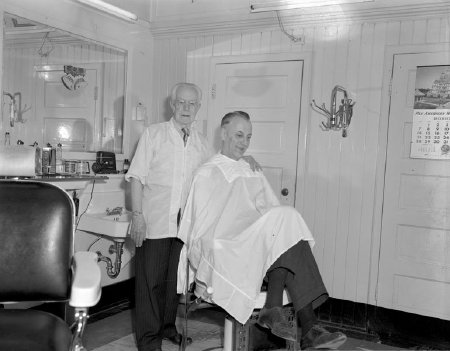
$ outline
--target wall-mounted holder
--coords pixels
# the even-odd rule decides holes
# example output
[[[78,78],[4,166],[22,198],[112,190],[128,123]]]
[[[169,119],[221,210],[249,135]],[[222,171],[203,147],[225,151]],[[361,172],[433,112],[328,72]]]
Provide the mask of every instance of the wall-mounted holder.
[[[352,100],[348,98],[348,95],[346,89],[336,84],[332,91],[331,97],[330,110],[326,109],[325,102],[320,106],[317,105],[314,98],[311,103],[311,107],[317,112],[323,115],[327,118],[327,122],[322,122],[322,129],[326,131],[331,130],[342,130],[342,136],[345,137],[347,136],[347,129],[350,124],[353,112],[353,107],[356,102],[352,102]],[[343,99],[341,99],[341,104],[337,108],[336,97],[339,90],[343,95]]]
[[[9,114],[10,127],[14,127],[15,122],[24,123],[27,121],[23,118],[23,114],[32,108],[31,107],[27,107],[27,103],[22,110],[22,96],[20,92],[17,92],[13,94],[4,91],[3,94],[4,95],[10,98],[9,105],[8,115]]]
[[[65,87],[69,90],[75,90],[86,87],[88,83],[85,78],[86,69],[78,67],[71,66],[69,65],[65,65],[64,68],[65,75],[61,77],[61,79]]]

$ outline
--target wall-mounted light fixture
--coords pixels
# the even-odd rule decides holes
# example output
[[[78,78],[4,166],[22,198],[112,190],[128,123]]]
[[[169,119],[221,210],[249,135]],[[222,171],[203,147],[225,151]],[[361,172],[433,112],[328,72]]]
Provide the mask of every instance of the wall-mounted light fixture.
[[[347,91],[343,87],[336,85],[332,91],[331,97],[330,110],[327,110],[324,103],[319,107],[313,98],[311,103],[311,107],[317,112],[327,117],[327,121],[322,123],[323,130],[342,130],[342,136],[345,137],[347,136],[347,129],[350,124],[353,112],[353,107],[355,102],[348,98]],[[341,105],[337,106],[336,100],[337,98],[337,93],[340,91],[343,95],[343,99],[341,99]]]
[[[75,0],[84,4],[117,17],[125,20],[129,22],[133,22],[137,21],[138,17],[137,15],[133,13],[113,5],[105,2],[101,0]]]
[[[295,9],[310,7],[314,7],[345,4],[351,3],[372,2],[375,0],[250,0],[250,12],[258,12],[273,11]]]

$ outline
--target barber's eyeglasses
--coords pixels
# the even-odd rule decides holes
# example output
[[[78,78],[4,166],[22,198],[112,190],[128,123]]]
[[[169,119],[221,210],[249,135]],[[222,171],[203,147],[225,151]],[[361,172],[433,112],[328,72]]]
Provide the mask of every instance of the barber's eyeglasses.
[[[176,108],[187,107],[192,110],[198,107],[198,101],[192,101],[178,100],[179,99],[175,100],[175,104]]]

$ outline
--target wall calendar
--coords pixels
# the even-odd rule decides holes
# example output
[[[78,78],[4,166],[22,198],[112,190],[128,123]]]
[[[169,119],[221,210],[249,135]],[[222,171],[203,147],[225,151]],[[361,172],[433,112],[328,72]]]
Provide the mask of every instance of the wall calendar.
[[[410,158],[445,159],[450,159],[450,66],[423,66],[417,68],[412,133]]]

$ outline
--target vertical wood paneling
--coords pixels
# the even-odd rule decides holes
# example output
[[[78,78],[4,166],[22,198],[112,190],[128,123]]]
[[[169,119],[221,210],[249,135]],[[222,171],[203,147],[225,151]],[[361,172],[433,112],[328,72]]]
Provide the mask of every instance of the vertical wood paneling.
[[[251,33],[249,40],[250,38],[250,53],[253,54],[258,54],[262,52],[261,41],[262,34],[261,32]]]
[[[177,55],[179,43],[181,39],[174,38],[170,40],[167,56],[164,58],[171,63],[170,69],[167,72],[167,78],[168,82],[166,88],[166,97],[170,94],[171,87],[179,81],[181,80],[177,77],[183,77],[183,81],[185,74],[185,70],[180,67],[179,74],[177,76],[177,62],[178,60]],[[167,99],[165,105],[166,109],[165,114],[165,119],[169,118],[171,114],[168,108]],[[187,61],[183,60],[183,62],[185,66]]]
[[[320,270],[324,273],[324,268],[322,264],[325,244],[325,235],[316,235],[317,232],[325,233],[326,204],[324,201],[326,188],[326,183],[321,173],[321,169],[326,170],[327,160],[324,156],[326,152],[327,138],[320,131],[318,127],[323,119],[316,114],[311,113],[311,119],[310,137],[308,143],[308,154],[315,156],[308,160],[307,171],[305,178],[307,192],[305,194],[305,201],[308,205],[305,209],[305,219],[314,235],[316,242],[316,246],[314,252]],[[316,35],[317,41],[315,41],[313,50],[315,55],[314,59],[315,63],[313,68],[311,88],[311,97],[316,100],[317,105],[329,100],[329,96],[324,100],[323,88],[323,76],[327,76],[329,65],[327,66],[324,61],[326,45],[325,28],[316,28]]]
[[[243,55],[247,55],[251,53],[251,42],[252,38],[251,34],[247,33],[244,33],[241,38],[241,49],[240,54]]]
[[[389,33],[386,38],[386,45],[396,45],[400,43],[401,23],[402,22],[389,22],[388,25],[387,33]]]
[[[331,296],[359,302],[368,302],[369,289],[375,289],[370,284],[370,260],[372,243],[380,234],[372,232],[373,222],[381,219],[373,217],[374,210],[376,163],[378,156],[378,138],[383,80],[383,69],[388,62],[384,62],[386,46],[444,42],[449,41],[448,17],[398,21],[394,20],[366,23],[349,23],[286,28],[293,35],[305,34],[305,44],[294,43],[278,29],[197,37],[184,43],[184,47],[178,67],[186,66],[187,76],[202,87],[205,95],[199,117],[202,121],[207,119],[207,99],[209,79],[209,63],[211,57],[226,55],[242,55],[268,53],[312,52],[313,63],[305,69],[311,69],[311,82],[304,82],[304,87],[309,87],[309,95],[320,105],[323,101],[329,109],[331,89],[338,84],[347,88],[350,96],[356,103],[348,137],[344,139],[339,132],[324,132],[319,127],[324,118],[310,109],[308,116],[301,116],[301,123],[306,123],[308,127],[305,174],[301,176],[305,182],[304,193],[297,203],[302,209],[302,214],[316,238],[316,246],[313,251]],[[167,48],[172,39],[157,39],[155,47],[154,76],[162,86],[167,81],[184,79],[180,71],[175,78],[165,74],[172,60],[158,53],[172,54]],[[164,93],[163,89],[155,92],[158,101],[162,101]],[[155,114],[161,108],[154,105]],[[186,62],[189,56],[189,67]]]
[[[342,220],[343,227],[340,227],[341,232],[347,232],[348,239],[343,235],[337,239],[336,251],[337,263],[341,262],[339,256],[345,256],[345,261],[343,266],[336,267],[333,275],[336,276],[334,285],[331,291],[334,297],[334,288],[337,286],[336,296],[353,300],[355,296],[355,289],[357,273],[357,258],[359,239],[359,224],[356,220],[359,215],[361,190],[358,186],[359,174],[353,170],[360,168],[360,153],[354,151],[361,147],[363,136],[363,129],[360,127],[364,118],[355,108],[352,124],[349,130],[349,135],[345,140],[338,136],[337,143],[340,139],[341,149],[341,169],[340,173],[341,177],[340,181],[341,193],[344,201],[348,202],[348,211],[346,212],[344,206],[345,202],[340,205],[336,204],[342,214],[347,213],[349,216],[347,220]],[[361,60],[361,25],[352,25],[349,31],[348,62],[348,69],[346,72],[346,83],[344,86],[348,89],[351,96],[359,105],[358,80],[361,70],[358,68]],[[342,280],[344,284],[340,285],[339,280]],[[346,244],[345,249],[340,246]],[[347,154],[344,150],[348,150]],[[334,269],[330,267],[327,269]]]
[[[168,67],[164,63],[162,51],[163,47],[162,43],[159,41],[155,41],[155,49],[153,53],[152,91],[148,93],[153,96],[152,101],[152,106],[150,106],[149,117],[149,123],[153,123],[159,121],[159,117],[161,113],[161,109],[163,104],[160,100],[160,92],[162,80],[162,76],[163,72]]]
[[[427,21],[425,20],[416,20],[418,21],[414,21],[413,32],[413,43],[416,44],[422,43],[426,42],[427,30]]]
[[[337,207],[339,192],[339,169],[341,154],[339,146],[340,142],[340,133],[327,132],[328,136],[326,153],[322,157],[327,160],[326,165],[326,171],[327,177],[321,179],[326,183],[322,208],[326,209],[322,216],[322,220],[324,223],[324,242],[322,264],[322,273],[326,282],[327,288],[331,290],[333,286],[333,269],[335,258],[335,247],[338,236],[336,223],[338,219],[338,205]],[[325,57],[334,57],[334,60],[324,68],[324,74],[322,82],[324,96],[328,97],[323,100],[326,104],[327,108],[330,108],[331,100],[331,92],[337,77],[338,73],[341,69],[342,61],[338,56],[339,50],[341,46],[339,42],[338,31],[338,26],[327,26],[325,32],[327,44],[324,51]],[[316,213],[320,214],[320,210]]]
[[[167,107],[167,97],[169,93],[169,88],[167,87],[171,84],[171,80],[168,79],[168,71],[172,70],[173,68],[172,62],[170,58],[170,51],[169,49],[170,41],[163,41],[159,43],[163,45],[155,45],[155,54],[159,56],[157,60],[161,62],[160,70],[154,70],[154,71],[157,84],[155,85],[152,93],[154,94],[154,104],[157,108],[157,111],[150,118],[154,120],[151,122],[161,122],[165,120],[165,116]]]
[[[347,83],[352,98],[357,104],[354,109],[354,116],[350,127],[348,140],[342,141],[343,148],[347,150],[344,157],[343,166],[344,188],[348,186],[348,204],[347,219],[342,221],[342,230],[348,232],[347,236],[345,249],[339,247],[338,255],[345,255],[345,263],[342,269],[345,273],[343,296],[347,299],[351,300],[355,300],[356,295],[355,290],[357,275],[357,264],[359,238],[360,232],[355,217],[358,216],[359,200],[361,189],[357,188],[356,180],[358,176],[354,169],[359,169],[359,150],[362,138],[361,131],[362,122],[359,98],[357,91],[357,85],[359,74],[358,66],[360,59],[362,36],[360,25],[351,25],[349,32],[349,46],[348,50],[349,54],[348,58]]]
[[[414,30],[413,29],[413,22],[412,20],[409,20],[401,22],[400,42],[400,44],[411,44],[413,41]]]
[[[271,36],[271,32],[267,31],[261,33],[261,48],[260,52],[263,53],[270,53],[270,46]]]
[[[338,146],[335,148],[338,155],[336,191],[337,200],[336,213],[335,225],[337,232],[334,239],[334,243],[332,253],[333,261],[329,263],[333,270],[332,289],[336,297],[342,298],[344,295],[344,289],[347,276],[345,270],[345,255],[338,253],[345,252],[347,243],[348,234],[348,230],[342,230],[347,227],[342,221],[348,221],[349,193],[349,185],[346,181],[347,163],[348,157],[351,153],[348,149],[349,144],[348,139],[340,138]],[[347,66],[349,59],[349,25],[338,27],[336,55],[336,69],[334,75],[334,81],[338,84],[344,87],[349,87],[346,76],[348,71]],[[336,274],[336,272],[341,272],[341,274]],[[338,98],[343,95],[338,95]]]
[[[242,44],[241,34],[235,34],[237,35],[233,35],[231,41],[231,54],[234,55],[239,55],[241,52],[241,42]]]
[[[427,27],[425,31],[426,37],[426,42],[429,43],[434,43],[439,42],[440,36],[440,25],[441,21],[440,18],[432,18],[427,20]]]
[[[370,283],[370,260],[372,236],[373,211],[376,169],[377,149],[373,146],[378,144],[378,127],[380,111],[381,92],[382,82],[382,74],[384,53],[385,23],[377,23],[371,29],[371,53],[370,66],[368,67],[366,79],[368,84],[367,120],[365,130],[365,142],[366,148],[364,154],[364,160],[362,180],[363,199],[361,227],[358,263],[359,271],[358,269],[356,299],[358,301],[363,301],[367,299],[368,287]]]
[[[281,43],[281,39],[283,35],[281,31],[271,31],[270,48],[270,52],[275,53],[282,52]]]
[[[441,20],[441,25],[440,42],[448,43],[450,40],[450,29],[449,31],[450,23],[450,19],[447,15],[447,17],[442,17]]]
[[[362,39],[358,81],[357,83],[358,89],[357,103],[363,108],[359,110],[356,116],[361,120],[362,127],[360,133],[362,138],[360,146],[358,165],[358,177],[356,180],[356,187],[360,189],[360,193],[358,197],[359,209],[354,215],[354,219],[358,224],[357,228],[359,232],[357,249],[358,251],[357,269],[356,290],[356,300],[361,301],[365,300],[358,300],[360,289],[360,277],[363,281],[362,284],[366,283],[365,289],[367,293],[367,281],[363,275],[368,273],[369,256],[364,257],[362,254],[364,246],[368,245],[366,237],[372,234],[365,232],[367,228],[366,216],[368,211],[367,206],[369,200],[364,197],[364,193],[371,184],[370,179],[365,179],[365,170],[364,166],[367,160],[367,155],[371,146],[367,144],[367,134],[371,132],[367,128],[369,121],[369,115],[367,107],[370,103],[370,95],[371,85],[369,73],[371,69],[374,40],[374,24],[364,24],[362,28]],[[366,266],[358,264],[366,258]]]

